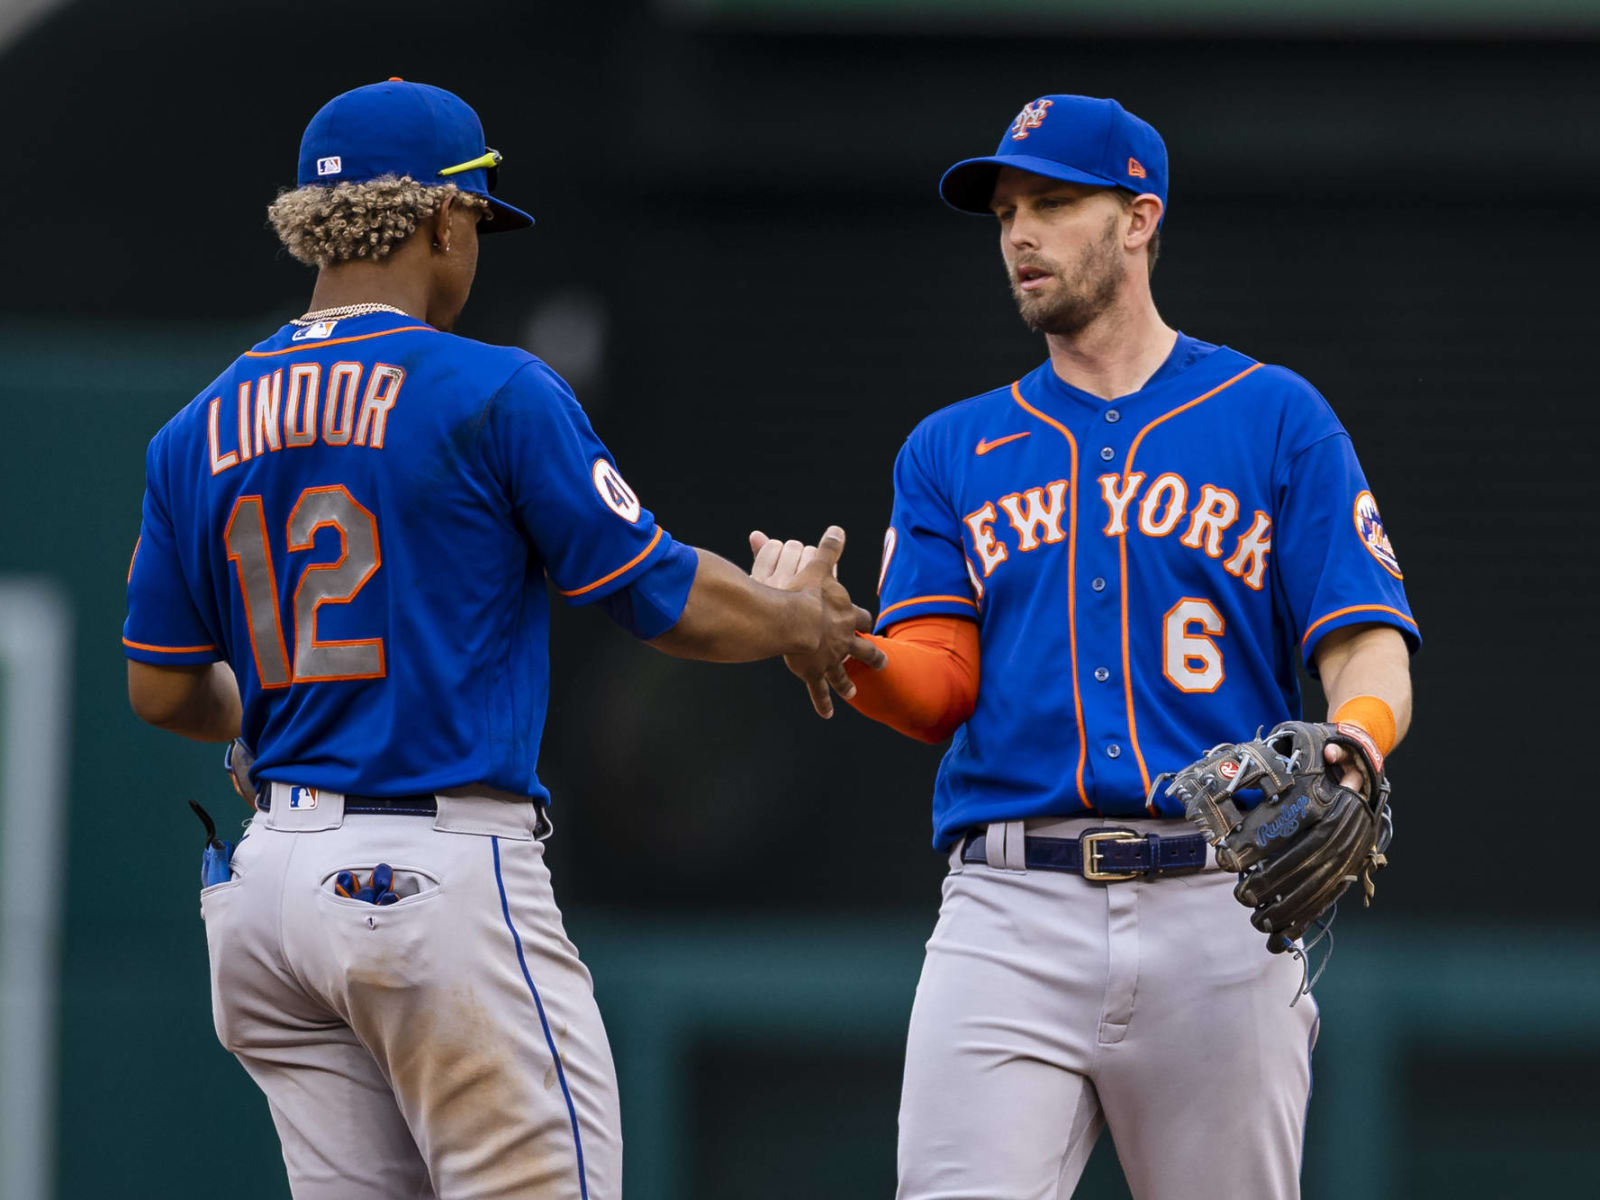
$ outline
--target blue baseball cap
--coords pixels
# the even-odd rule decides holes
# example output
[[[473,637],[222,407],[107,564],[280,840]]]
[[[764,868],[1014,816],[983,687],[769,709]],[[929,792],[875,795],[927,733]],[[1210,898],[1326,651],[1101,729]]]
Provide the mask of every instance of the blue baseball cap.
[[[1010,167],[1047,177],[1090,186],[1115,187],[1156,195],[1167,204],[1168,160],[1163,140],[1152,126],[1125,110],[1116,100],[1055,93],[1026,104],[1009,126],[994,155],[960,161],[945,172],[939,186],[942,199],[959,211],[987,214],[1000,167]]]
[[[301,142],[297,178],[298,186],[365,182],[384,175],[406,176],[423,185],[455,184],[460,190],[486,199],[494,218],[480,225],[480,234],[526,228],[535,223],[530,215],[492,196],[501,155],[486,145],[480,120],[472,108],[450,91],[397,78],[342,93],[323,106],[308,124]]]

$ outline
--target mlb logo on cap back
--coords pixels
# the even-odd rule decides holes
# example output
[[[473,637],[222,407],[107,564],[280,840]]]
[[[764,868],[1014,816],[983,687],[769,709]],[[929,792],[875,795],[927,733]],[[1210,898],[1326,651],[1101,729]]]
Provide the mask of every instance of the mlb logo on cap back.
[[[952,166],[940,181],[940,193],[947,203],[961,211],[987,214],[997,176],[1003,166],[1055,179],[1097,187],[1117,187],[1167,200],[1167,154],[1161,137],[1151,125],[1130,113],[1115,100],[1056,93],[1029,101],[1012,121],[993,155],[965,160]]]

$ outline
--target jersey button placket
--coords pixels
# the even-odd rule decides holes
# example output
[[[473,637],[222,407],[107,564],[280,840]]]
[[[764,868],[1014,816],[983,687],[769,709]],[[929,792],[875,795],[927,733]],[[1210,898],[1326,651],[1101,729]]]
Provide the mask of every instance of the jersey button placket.
[[[1092,610],[1104,646],[1121,646],[1121,598],[1117,587],[1111,586],[1119,576],[1118,541],[1102,534],[1109,517],[1097,477],[1084,492],[1093,517],[1083,514],[1083,529],[1092,548],[1092,559],[1084,563],[1090,592],[1085,606]],[[1124,705],[1116,687],[1093,688],[1094,701],[1086,710],[1085,730],[1091,749],[1090,758],[1107,766],[1116,761],[1116,770],[1100,777],[1103,794],[1095,798],[1100,801],[1127,801],[1121,779],[1125,731],[1122,719]],[[1096,476],[1116,473],[1127,447],[1107,441],[1096,449],[1100,466]],[[1110,407],[1101,413],[1100,438],[1121,440],[1121,410]],[[1108,663],[1094,666],[1091,675],[1097,684],[1109,686],[1116,677]],[[1093,439],[1095,426],[1089,426],[1088,436]]]

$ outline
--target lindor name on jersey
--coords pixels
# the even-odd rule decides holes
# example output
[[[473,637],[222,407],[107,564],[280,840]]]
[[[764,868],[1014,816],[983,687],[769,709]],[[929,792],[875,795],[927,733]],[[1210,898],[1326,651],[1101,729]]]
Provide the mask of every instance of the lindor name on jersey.
[[[209,401],[207,421],[210,474],[215,476],[263,454],[315,444],[384,448],[388,418],[398,399],[406,374],[402,367],[385,362],[339,361],[326,368],[318,361],[306,361],[279,368],[237,385],[235,397],[213,396]]]

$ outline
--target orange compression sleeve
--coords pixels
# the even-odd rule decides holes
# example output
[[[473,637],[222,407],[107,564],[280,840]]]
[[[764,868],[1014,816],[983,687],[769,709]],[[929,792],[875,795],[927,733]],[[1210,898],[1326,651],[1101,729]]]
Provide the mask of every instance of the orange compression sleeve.
[[[857,690],[848,702],[863,714],[917,740],[935,744],[942,741],[970,716],[975,708],[979,681],[979,631],[975,622],[959,617],[929,616],[896,623],[885,637],[872,638],[885,652],[888,664],[878,671],[850,658],[845,666]]]

